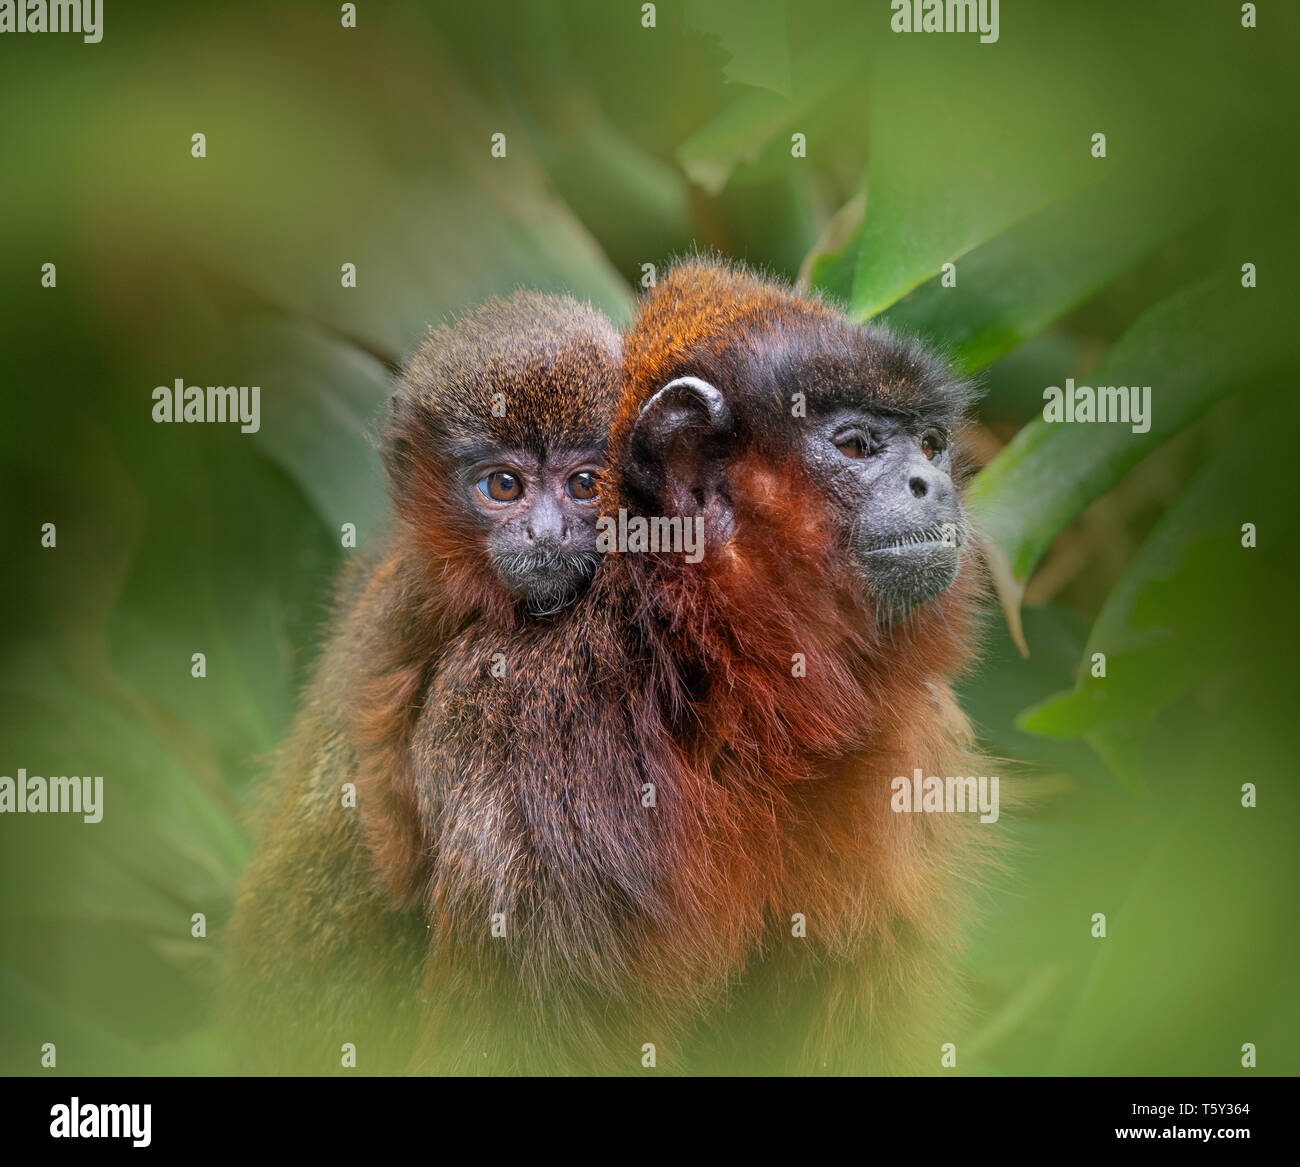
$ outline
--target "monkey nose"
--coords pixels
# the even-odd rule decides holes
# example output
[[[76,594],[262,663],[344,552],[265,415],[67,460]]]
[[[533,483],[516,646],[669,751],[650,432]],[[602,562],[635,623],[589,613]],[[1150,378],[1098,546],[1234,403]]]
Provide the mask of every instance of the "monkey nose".
[[[926,467],[919,467],[912,470],[908,477],[908,488],[912,496],[918,500],[929,498],[932,503],[940,503],[951,495],[950,481],[947,476]]]
[[[560,544],[566,542],[569,535],[568,520],[561,506],[550,497],[540,497],[525,519],[525,534],[530,543],[551,543]]]
[[[569,535],[569,528],[567,522],[559,522],[539,521],[533,520],[526,525],[526,536],[530,542],[539,543],[562,543],[567,542]]]

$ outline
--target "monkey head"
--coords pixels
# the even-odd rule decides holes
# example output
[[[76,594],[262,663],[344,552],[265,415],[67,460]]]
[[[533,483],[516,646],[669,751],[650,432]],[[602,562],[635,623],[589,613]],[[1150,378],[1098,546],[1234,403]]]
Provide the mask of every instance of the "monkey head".
[[[615,449],[625,449],[621,490],[634,509],[701,515],[707,546],[722,548],[749,526],[752,544],[781,541],[797,566],[801,543],[813,551],[804,568],[820,573],[828,562],[849,575],[881,627],[900,620],[950,588],[958,576],[968,532],[954,475],[952,443],[971,390],[922,347],[875,326],[854,324],[828,306],[728,265],[698,261],[676,266],[648,297],[624,348],[628,391],[614,429]]]
[[[596,543],[597,488],[617,391],[620,339],[609,321],[594,309],[566,297],[521,292],[503,300],[492,300],[451,326],[435,331],[411,360],[395,397],[384,445],[390,488],[399,517],[411,530],[416,553],[424,557],[442,602],[460,616],[486,611],[507,620],[512,612],[536,616],[551,614],[572,602],[590,582],[599,560]]]

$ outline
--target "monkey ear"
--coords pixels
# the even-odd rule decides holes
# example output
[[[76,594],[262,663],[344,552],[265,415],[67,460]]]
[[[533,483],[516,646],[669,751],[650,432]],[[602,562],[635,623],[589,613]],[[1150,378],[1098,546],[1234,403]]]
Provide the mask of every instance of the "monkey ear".
[[[657,391],[642,407],[631,431],[626,478],[649,502],[671,506],[679,514],[692,514],[713,508],[718,498],[725,447],[734,425],[731,411],[721,393],[712,385],[699,378],[688,376],[676,379]]]

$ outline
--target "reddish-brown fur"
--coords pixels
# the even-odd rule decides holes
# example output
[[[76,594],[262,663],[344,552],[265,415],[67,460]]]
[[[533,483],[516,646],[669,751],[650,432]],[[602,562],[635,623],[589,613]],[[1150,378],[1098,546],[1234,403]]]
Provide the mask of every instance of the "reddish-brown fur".
[[[340,1041],[358,1041],[364,1048],[362,1068],[403,1069],[402,1046],[429,935],[418,909],[426,866],[411,766],[411,739],[440,650],[469,623],[493,635],[510,636],[529,620],[494,573],[481,530],[468,520],[461,461],[477,445],[509,450],[603,449],[614,404],[620,340],[604,316],[568,298],[523,292],[485,304],[462,321],[434,332],[410,363],[397,392],[383,445],[397,521],[382,550],[350,571],[333,623],[335,627],[289,741],[277,755],[262,843],[244,879],[230,938],[230,1010],[240,1015],[245,1065],[326,1072],[337,1067]],[[358,787],[356,809],[343,806],[340,790],[346,781]]]
[[[676,268],[647,299],[625,346],[622,402],[613,425],[603,510],[658,513],[629,476],[631,428],[648,397],[679,375],[705,376],[725,394],[738,423],[724,466],[735,531],[715,533],[698,565],[673,554],[607,556],[589,593],[551,621],[520,621],[495,604],[480,564],[458,556],[455,522],[440,505],[438,449],[409,424],[388,456],[400,473],[398,537],[346,622],[331,655],[368,654],[369,675],[344,699],[352,672],[328,663],[297,737],[291,789],[250,878],[235,948],[260,971],[251,991],[271,992],[310,955],[314,975],[375,995],[373,1040],[387,1069],[406,1066],[406,1038],[419,1035],[413,1069],[436,1072],[635,1072],[653,1042],[661,1073],[903,1071],[936,1065],[943,1024],[957,998],[947,956],[955,935],[957,892],[976,854],[968,821],[890,811],[890,780],[903,774],[968,774],[969,730],[948,685],[967,657],[974,582],[969,562],[948,594],[886,628],[844,558],[842,525],[794,452],[783,368],[796,368],[812,399],[874,401],[957,421],[963,394],[924,353],[736,268],[694,262]],[[356,771],[368,812],[364,835],[341,820],[330,801],[341,775]],[[313,1031],[323,1068],[346,1029],[329,1013]],[[306,888],[315,920],[298,899],[282,914],[264,909],[270,898]],[[487,671],[495,652],[506,654],[504,679]],[[333,881],[341,890],[332,914],[321,891]],[[793,914],[807,918],[807,938],[791,936]],[[807,657],[807,676],[792,675],[793,654]]]
[[[969,566],[950,592],[891,629],[882,629],[846,564],[834,518],[790,449],[786,400],[746,376],[791,349],[813,354],[829,389],[897,406],[959,414],[962,395],[918,349],[854,329],[824,306],[719,264],[677,267],[648,298],[625,346],[623,401],[613,429],[605,512],[648,513],[625,477],[630,429],[646,399],[676,376],[704,375],[724,392],[740,420],[740,437],[726,465],[736,529],[691,566],[676,554],[607,556],[591,592],[562,620],[511,639],[507,680],[489,678],[483,665],[495,642],[472,627],[448,648],[415,737],[420,816],[433,865],[428,904],[434,936],[421,1067],[434,1070],[635,1070],[643,1042],[657,1043],[661,1069],[912,1069],[939,1052],[919,1043],[956,997],[945,957],[954,935],[953,888],[972,855],[967,823],[890,811],[890,779],[905,774],[965,774],[969,730],[947,687],[967,655],[972,576]],[[792,914],[807,917],[807,939],[791,937]],[[807,656],[807,677],[792,676],[792,654]],[[655,785],[657,807],[641,806],[642,784]],[[490,934],[491,915],[506,919],[505,937]],[[778,1013],[798,1018],[790,1033]]]

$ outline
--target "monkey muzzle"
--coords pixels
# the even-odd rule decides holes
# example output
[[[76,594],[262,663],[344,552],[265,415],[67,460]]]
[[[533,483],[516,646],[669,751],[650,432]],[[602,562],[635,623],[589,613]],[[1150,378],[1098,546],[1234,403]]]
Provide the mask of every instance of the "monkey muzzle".
[[[499,578],[510,593],[523,602],[531,616],[551,615],[571,605],[590,583],[601,558],[596,552],[575,552],[542,545],[533,550],[501,554],[494,561]]]
[[[859,541],[856,557],[866,578],[868,588],[876,601],[878,617],[884,624],[906,614],[949,589],[957,578],[966,534],[960,521],[940,523],[889,537],[866,538]]]

